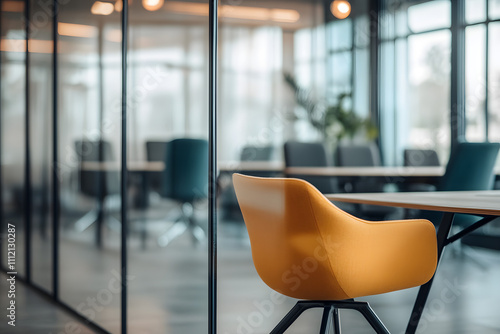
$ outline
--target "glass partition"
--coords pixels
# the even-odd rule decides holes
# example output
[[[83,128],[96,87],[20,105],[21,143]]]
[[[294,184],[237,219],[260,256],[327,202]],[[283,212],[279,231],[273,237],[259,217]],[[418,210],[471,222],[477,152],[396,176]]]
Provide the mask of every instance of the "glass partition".
[[[25,147],[25,129],[26,103],[25,99],[26,69],[26,53],[24,17],[24,1],[12,1],[7,3],[2,2],[1,23],[1,67],[2,71],[1,94],[1,114],[2,152],[1,161],[2,174],[3,222],[2,263],[6,268],[8,263],[7,248],[7,224],[14,224],[16,236],[15,245],[16,250],[15,267],[18,274],[25,277],[26,273],[26,256],[25,247],[26,243],[25,214]]]
[[[111,332],[120,332],[120,267],[120,236],[121,232],[120,211],[120,198],[121,100],[120,15],[110,3],[79,1],[72,1],[60,5],[58,30],[59,36],[59,85],[58,89],[59,107],[59,172],[61,207],[59,262],[60,260],[60,299],[85,317]]]
[[[130,279],[128,283],[128,330],[132,333],[144,332],[153,333],[205,333],[208,326],[208,255],[207,251],[208,205],[206,194],[208,187],[208,167],[203,150],[208,147],[208,2],[170,1],[133,1],[130,6],[128,68],[129,88],[128,105],[128,159],[131,169],[134,164],[144,166],[129,171],[129,237],[128,258]],[[191,185],[187,185],[180,175],[185,170],[190,170]],[[174,187],[188,187],[185,197],[170,189]],[[192,155],[194,147],[190,146],[191,140],[202,145],[198,154]],[[165,169],[149,169],[159,162]],[[183,146],[183,153],[174,153]]]
[[[32,235],[31,239],[32,247],[32,281],[47,291],[52,291],[52,217],[51,213],[52,165],[52,115],[53,111],[52,96],[52,74],[53,70],[52,57],[53,48],[52,33],[52,23],[50,9],[43,1],[30,0],[30,15],[31,25],[29,50],[30,54],[30,118],[31,126],[30,131],[31,159],[32,199],[33,203],[32,212]]]

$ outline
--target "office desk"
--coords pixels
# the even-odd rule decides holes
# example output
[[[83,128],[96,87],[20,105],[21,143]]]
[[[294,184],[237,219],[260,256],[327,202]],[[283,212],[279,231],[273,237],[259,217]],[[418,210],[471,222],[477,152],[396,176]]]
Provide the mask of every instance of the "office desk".
[[[500,216],[500,190],[498,191],[474,191],[452,192],[429,192],[407,193],[374,193],[344,194],[329,194],[325,196],[331,201],[388,206],[425,210],[440,211],[445,213],[437,231],[438,253],[438,262],[440,258],[444,247]],[[416,330],[432,285],[433,277],[429,282],[421,286],[410,317],[406,331],[407,334],[414,334]],[[448,236],[456,213],[470,214],[475,215],[482,216],[482,219],[452,236]]]

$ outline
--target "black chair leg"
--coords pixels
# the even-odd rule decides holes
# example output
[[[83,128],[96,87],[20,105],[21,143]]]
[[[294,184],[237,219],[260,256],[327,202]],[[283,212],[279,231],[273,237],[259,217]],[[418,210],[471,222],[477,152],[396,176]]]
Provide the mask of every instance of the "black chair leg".
[[[337,334],[341,334],[340,320],[339,315],[339,310],[336,308],[334,308],[333,313],[333,321],[334,333]]]
[[[328,334],[330,327],[330,321],[333,307],[331,306],[324,307],[323,312],[322,320],[320,330],[320,334]]]
[[[385,326],[374,312],[367,302],[363,307],[357,309],[365,318],[370,324],[375,331],[379,334],[390,334],[390,333]]]
[[[288,313],[278,324],[270,333],[271,334],[281,334],[285,332],[290,326],[303,312],[309,308],[310,307],[304,307],[304,305],[299,302],[291,309]]]
[[[299,301],[269,334],[283,334],[291,325],[305,310],[313,308],[323,308],[323,313],[321,325],[320,334],[327,334],[331,326],[330,321],[333,314],[333,326],[336,334],[340,334],[341,332],[339,313],[339,309],[351,309],[360,312],[376,332],[378,334],[390,334],[390,333],[371,308],[367,302],[359,302],[349,299],[350,300],[334,301]]]

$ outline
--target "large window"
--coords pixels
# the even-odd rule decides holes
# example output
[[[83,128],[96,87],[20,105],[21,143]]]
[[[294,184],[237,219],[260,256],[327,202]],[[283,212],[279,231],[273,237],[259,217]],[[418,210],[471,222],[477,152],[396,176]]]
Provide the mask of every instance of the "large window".
[[[450,144],[450,95],[451,5],[449,0],[418,3],[398,1],[386,1],[385,6],[380,18],[380,83],[381,91],[380,101],[381,141],[386,165],[402,165],[403,151],[406,147],[436,149],[443,163],[447,160]]]
[[[466,9],[465,24],[465,43],[466,55],[465,72],[466,78],[465,82],[466,100],[466,140],[471,141],[500,141],[500,96],[499,92],[500,84],[500,49],[498,45],[500,38],[500,24],[499,1],[475,0],[465,0]]]

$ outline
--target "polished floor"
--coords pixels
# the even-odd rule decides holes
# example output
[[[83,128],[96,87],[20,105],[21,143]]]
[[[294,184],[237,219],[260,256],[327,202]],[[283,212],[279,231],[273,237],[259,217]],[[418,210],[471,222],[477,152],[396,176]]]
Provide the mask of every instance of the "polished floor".
[[[151,223],[147,225],[149,236],[146,249],[141,248],[139,235],[131,234],[129,253],[129,333],[199,334],[207,332],[207,313],[208,309],[207,286],[208,266],[206,246],[193,246],[189,237],[183,236],[165,248],[159,248],[154,239],[165,227],[163,223]],[[467,248],[458,251],[446,250],[419,329],[419,333],[465,334],[485,334],[500,333],[500,253],[491,251]],[[253,267],[248,238],[242,225],[237,222],[224,222],[219,225],[220,235],[218,265],[218,326],[220,334],[252,334],[267,333],[296,302],[288,297],[277,297],[259,278]],[[112,333],[119,333],[120,298],[116,283],[120,280],[118,273],[120,267],[118,241],[118,233],[111,228],[106,229],[105,245],[101,251],[95,247],[92,238],[94,234],[92,228],[84,232],[67,231],[61,235],[61,299],[94,320]],[[4,315],[0,325],[0,333],[92,333],[83,325],[79,325],[79,331],[64,329],[75,321],[67,314],[39,296],[36,292],[19,284],[17,299],[19,309],[16,329],[7,326]],[[362,299],[368,301],[392,333],[403,334],[417,290],[411,289]],[[38,262],[33,271],[34,280],[42,287],[50,287],[50,257],[39,254],[50,254],[50,244],[36,237],[33,243],[41,259],[47,259],[47,263]],[[362,317],[351,311],[341,311],[342,327],[345,333],[359,334],[372,332]],[[320,311],[310,311],[302,316],[287,333],[317,333],[319,329]],[[6,310],[6,282],[3,274],[0,285],[1,309]]]

